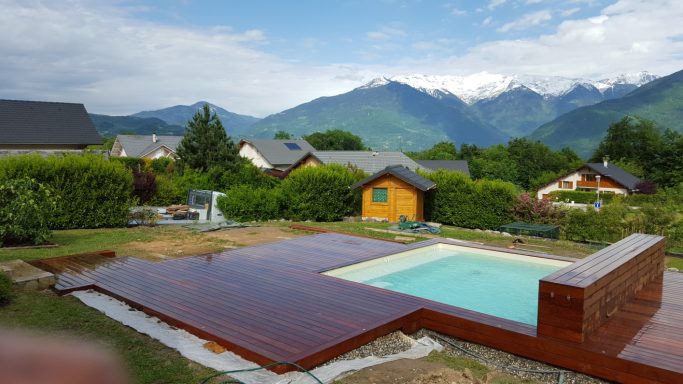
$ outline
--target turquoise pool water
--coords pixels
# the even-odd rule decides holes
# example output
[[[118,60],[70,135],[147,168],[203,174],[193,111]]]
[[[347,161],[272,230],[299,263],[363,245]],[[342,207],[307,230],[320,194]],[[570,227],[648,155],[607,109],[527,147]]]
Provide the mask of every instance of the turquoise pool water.
[[[445,245],[437,245],[401,254],[394,255],[326,272],[329,275],[378,287],[408,294],[495,316],[529,324],[536,325],[537,315],[539,279],[567,265],[566,262],[523,256],[500,252],[485,251],[464,247]]]

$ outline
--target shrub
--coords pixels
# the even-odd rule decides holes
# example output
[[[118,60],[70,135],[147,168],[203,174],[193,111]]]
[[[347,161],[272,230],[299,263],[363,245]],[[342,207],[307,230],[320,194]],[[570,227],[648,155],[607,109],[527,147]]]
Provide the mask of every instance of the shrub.
[[[279,189],[265,188],[253,188],[247,185],[242,185],[228,190],[225,195],[218,198],[218,207],[221,211],[226,219],[230,219],[238,221],[260,221],[281,218],[281,194]]]
[[[512,213],[516,221],[520,221],[528,223],[549,224],[559,224],[564,217],[566,212],[562,209],[553,205],[548,199],[537,199],[528,193],[524,193],[517,197],[514,205],[512,209]]]
[[[14,296],[14,288],[12,279],[4,273],[0,272],[0,305],[4,305],[10,303]]]
[[[110,157],[110,161],[121,164],[133,172],[140,172],[145,171],[145,163],[144,159],[135,157]]]
[[[629,209],[617,199],[613,204],[603,207],[599,212],[591,207],[586,210],[577,209],[573,209],[568,212],[566,223],[563,229],[566,239],[574,241],[579,241],[583,242],[590,241],[615,242],[628,235],[627,226],[625,219],[629,213]]]
[[[592,205],[597,199],[597,192],[581,191],[552,191],[549,195],[551,201],[562,202],[568,203],[573,201],[573,202],[581,204],[588,204]],[[604,204],[610,203],[614,198],[615,194],[601,191],[600,198]]]
[[[160,174],[155,177],[156,190],[154,195],[148,200],[147,204],[154,206],[167,206],[175,204],[183,204],[187,202],[187,197],[188,191],[181,190],[178,186],[173,175]]]
[[[56,229],[89,228],[125,226],[128,221],[128,210],[131,205],[132,179],[131,172],[120,163],[112,162],[95,155],[72,155],[43,157],[39,155],[8,156],[0,160],[0,181],[25,177],[29,177],[50,188],[56,196],[57,204],[54,213],[49,221],[49,228]]]
[[[166,157],[161,157],[152,160],[150,166],[151,169],[155,174],[160,175],[158,174],[172,173],[173,171],[174,160],[170,158]]]
[[[517,192],[515,187],[512,183],[495,180],[483,180],[473,181],[465,175],[459,172],[441,170],[424,175],[437,184],[436,189],[428,193],[426,200],[426,216],[432,221],[469,228],[492,229],[512,221],[513,217],[511,212]]]
[[[0,247],[4,244],[20,244],[24,243],[41,244],[45,242],[50,235],[50,230],[48,224],[55,208],[55,202],[52,192],[46,187],[32,179],[24,177],[23,178],[0,181]]]
[[[156,178],[154,173],[150,172],[133,172],[133,196],[138,199],[139,203],[146,203],[152,199],[156,192]]]
[[[292,172],[281,184],[282,196],[285,206],[285,216],[293,220],[336,221],[359,211],[361,195],[360,190],[350,190],[349,186],[362,178],[363,174],[359,172],[353,172],[340,165],[332,164],[324,166],[300,168]]]
[[[156,225],[159,219],[159,215],[157,210],[150,207],[146,206],[144,207],[137,207],[129,213],[129,219],[139,225],[152,227]]]

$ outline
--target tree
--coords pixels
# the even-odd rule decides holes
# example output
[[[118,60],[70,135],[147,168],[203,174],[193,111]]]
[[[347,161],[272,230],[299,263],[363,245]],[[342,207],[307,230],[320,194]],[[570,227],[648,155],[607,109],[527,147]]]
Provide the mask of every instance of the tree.
[[[626,116],[619,121],[610,125],[606,134],[593,154],[590,160],[594,162],[602,162],[603,158],[607,156],[612,160],[619,161],[631,162],[644,169],[648,168],[647,164],[651,160],[653,156],[661,151],[663,146],[662,137],[654,122],[636,117],[630,116]]]
[[[307,141],[317,150],[369,150],[363,143],[361,138],[349,132],[338,129],[328,130],[324,133],[320,132],[313,133],[309,135],[304,135],[302,138]]]
[[[178,170],[182,173],[185,168],[190,168],[205,171],[213,167],[219,166],[229,171],[237,171],[242,162],[235,144],[227,134],[220,120],[216,114],[212,114],[208,104],[204,104],[202,110],[197,112],[187,124],[187,130],[176,151],[178,158]]]
[[[453,160],[457,159],[457,150],[454,143],[446,141],[443,141],[436,144],[431,148],[423,151],[417,152],[407,152],[406,154],[410,157],[414,159],[421,160]]]
[[[288,132],[282,130],[278,130],[274,135],[274,139],[281,140],[289,140],[293,139],[292,135]]]

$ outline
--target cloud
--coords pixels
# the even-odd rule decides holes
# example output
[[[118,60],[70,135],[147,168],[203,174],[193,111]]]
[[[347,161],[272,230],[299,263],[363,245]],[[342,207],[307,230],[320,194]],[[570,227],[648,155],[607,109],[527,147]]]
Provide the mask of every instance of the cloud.
[[[493,21],[493,18],[489,16],[490,17],[486,17],[481,23],[482,26],[486,26],[490,25]]]
[[[580,8],[576,7],[574,8],[572,8],[561,11],[560,13],[562,17],[568,17],[580,11]]]
[[[401,37],[406,36],[407,33],[403,30],[398,28],[384,26],[376,31],[371,31],[366,33],[366,37],[372,40],[387,40],[392,39],[396,37]]]
[[[506,0],[490,0],[487,6],[487,7],[489,10],[493,10],[506,3]]]
[[[522,16],[518,19],[511,22],[505,24],[498,29],[499,32],[507,32],[513,30],[522,30],[527,29],[545,22],[552,19],[552,13],[548,10],[543,10],[535,12],[529,13]]]

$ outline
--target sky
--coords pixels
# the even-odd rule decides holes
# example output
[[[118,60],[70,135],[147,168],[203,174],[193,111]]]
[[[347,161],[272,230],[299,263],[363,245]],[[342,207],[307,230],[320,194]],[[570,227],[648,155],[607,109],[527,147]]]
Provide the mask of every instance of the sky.
[[[375,0],[293,0],[289,1],[149,0],[142,1],[60,0],[0,0],[0,98],[84,103],[91,113],[123,115],[205,100],[237,113],[263,117],[314,99],[347,92],[379,76],[415,74],[462,75],[484,72],[507,74],[555,75],[596,80],[643,70],[663,76],[683,69],[683,0],[495,0],[483,1]]]

